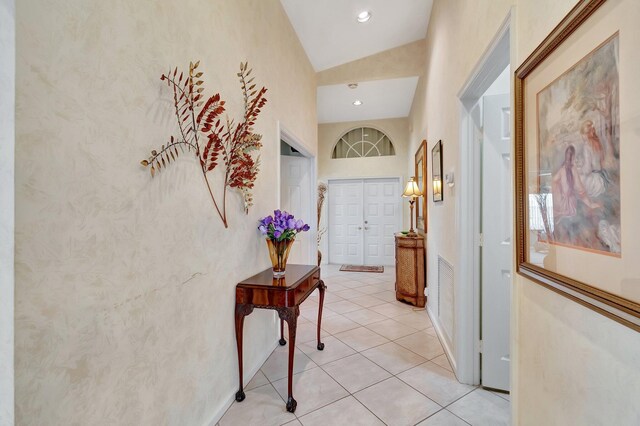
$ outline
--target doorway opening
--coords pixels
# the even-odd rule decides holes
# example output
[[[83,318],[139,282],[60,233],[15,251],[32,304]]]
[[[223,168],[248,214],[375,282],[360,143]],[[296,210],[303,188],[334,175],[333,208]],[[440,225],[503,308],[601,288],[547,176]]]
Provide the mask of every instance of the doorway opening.
[[[513,255],[512,228],[511,117],[511,84],[510,59],[511,33],[513,14],[509,13],[491,44],[459,93],[461,106],[460,171],[460,203],[457,211],[459,255],[455,273],[458,291],[456,315],[458,326],[455,344],[456,371],[459,381],[501,391],[510,391],[510,315]]]
[[[401,225],[402,213],[401,181],[399,177],[384,178],[329,179],[328,224],[329,264],[381,265],[391,266],[395,264],[395,245],[394,236]]]
[[[316,181],[316,159],[296,137],[279,123],[278,128],[280,145],[279,166],[279,189],[278,204],[281,210],[291,213],[297,219],[301,219],[310,226],[309,232],[302,232],[298,235],[289,255],[289,263],[296,264],[317,264],[317,254]]]

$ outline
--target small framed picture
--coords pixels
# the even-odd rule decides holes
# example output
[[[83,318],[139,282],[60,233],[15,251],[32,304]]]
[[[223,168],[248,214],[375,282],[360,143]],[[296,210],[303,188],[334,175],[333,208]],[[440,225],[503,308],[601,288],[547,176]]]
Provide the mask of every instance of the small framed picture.
[[[426,146],[427,142],[423,140],[415,155],[415,179],[423,195],[417,200],[415,209],[416,219],[416,225],[417,229],[426,233],[427,232],[426,201],[427,168],[426,163],[427,159],[426,154],[427,150]]]
[[[433,196],[433,202],[439,202],[443,201],[443,176],[442,171],[443,167],[442,146],[442,142],[440,139],[435,145],[432,150],[432,174]]]

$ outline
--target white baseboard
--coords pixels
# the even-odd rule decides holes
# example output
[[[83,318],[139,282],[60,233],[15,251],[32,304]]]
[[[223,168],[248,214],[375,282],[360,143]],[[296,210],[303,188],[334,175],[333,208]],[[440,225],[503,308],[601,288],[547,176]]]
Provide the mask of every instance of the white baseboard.
[[[273,346],[270,351],[266,352],[260,360],[251,369],[248,373],[244,373],[244,386],[246,386],[266,361],[271,354],[278,346],[278,342],[279,341],[275,340]],[[215,426],[220,420],[235,400],[235,393],[237,392],[237,388],[234,389],[228,398],[220,409],[206,425],[209,426]]]
[[[448,358],[454,372],[457,377],[457,364],[454,355],[453,351],[444,335],[443,331],[442,326],[437,316],[433,314],[429,306],[427,306],[427,312],[429,316],[447,357]]]

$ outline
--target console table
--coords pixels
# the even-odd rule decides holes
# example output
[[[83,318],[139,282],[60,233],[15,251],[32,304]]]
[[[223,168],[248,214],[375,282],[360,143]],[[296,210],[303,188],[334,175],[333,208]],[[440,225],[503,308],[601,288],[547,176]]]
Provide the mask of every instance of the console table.
[[[254,308],[273,309],[277,311],[280,318],[280,345],[285,345],[284,332],[284,322],[287,321],[289,332],[288,381],[288,396],[286,406],[287,411],[294,413],[297,403],[292,394],[292,381],[297,321],[300,311],[299,306],[317,287],[319,291],[319,304],[317,330],[317,350],[324,350],[324,345],[320,339],[322,312],[324,297],[326,286],[320,278],[320,267],[312,265],[287,265],[285,276],[281,278],[274,278],[271,267],[260,273],[237,284],[236,289],[235,324],[239,370],[239,390],[236,394],[235,398],[239,403],[245,399],[245,394],[243,390],[243,332],[244,318],[252,312]]]

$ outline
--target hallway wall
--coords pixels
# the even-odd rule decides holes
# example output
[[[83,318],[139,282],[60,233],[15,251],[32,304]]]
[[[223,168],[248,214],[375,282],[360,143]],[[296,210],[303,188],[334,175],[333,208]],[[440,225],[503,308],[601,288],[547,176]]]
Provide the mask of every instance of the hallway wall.
[[[278,0],[184,1],[179,2],[71,0],[17,1],[16,284],[16,415],[18,424],[139,425],[207,425],[216,420],[237,391],[237,368],[234,326],[234,284],[270,265],[264,242],[256,230],[257,220],[277,207],[278,119],[313,152],[317,149],[316,93],[315,74]],[[159,76],[174,66],[188,69],[189,61],[201,60],[207,96],[220,91],[231,117],[239,116],[244,102],[236,74],[241,61],[248,60],[258,85],[266,85],[268,102],[257,122],[255,130],[263,135],[262,161],[249,216],[244,215],[240,197],[232,190],[227,198],[229,229],[224,229],[213,207],[195,160],[186,155],[153,179],[138,163],[176,132],[170,92]],[[257,310],[245,322],[245,378],[259,367],[276,344],[275,314]]]
[[[636,398],[640,395],[640,338],[638,333],[547,289],[514,274],[515,280],[512,290],[513,329],[516,337],[512,342],[512,412],[514,424],[521,425],[610,424],[636,424],[640,416]],[[412,150],[426,136],[429,142],[429,150],[438,139],[444,140],[444,172],[459,168],[459,109],[457,94],[506,16],[511,5],[515,4],[516,24],[512,38],[516,43],[511,50],[517,54],[512,59],[511,67],[514,71],[575,4],[576,0],[477,0],[435,0],[427,37],[427,55],[424,78],[420,80],[410,119],[412,130],[410,137]],[[446,190],[444,203],[435,206],[429,201],[429,270],[435,271],[434,255],[439,253],[454,262],[458,255],[455,245],[455,211],[457,198],[455,188]],[[428,303],[434,303],[433,293]]]
[[[511,0],[435,0],[427,33],[427,51],[424,74],[419,81],[410,115],[410,152],[415,152],[421,141],[427,138],[427,199],[428,221],[427,254],[427,279],[429,287],[428,307],[434,315],[439,316],[438,306],[444,311],[448,308],[438,303],[437,281],[438,277],[438,255],[450,263],[455,269],[459,254],[457,246],[456,223],[457,196],[455,187],[443,186],[444,202],[434,203],[431,181],[431,150],[438,141],[443,140],[443,172],[448,173],[453,170],[459,177],[459,128],[460,110],[457,94],[494,36],[511,7]],[[408,161],[408,169],[413,170],[413,156]],[[455,346],[456,336],[448,336]]]

